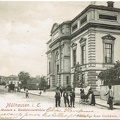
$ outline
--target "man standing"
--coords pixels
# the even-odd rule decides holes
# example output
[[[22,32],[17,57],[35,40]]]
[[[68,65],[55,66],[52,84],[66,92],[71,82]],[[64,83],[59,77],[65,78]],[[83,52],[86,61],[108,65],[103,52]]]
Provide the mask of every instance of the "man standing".
[[[111,88],[113,87],[111,85],[107,86],[109,87],[109,89],[107,93],[106,92],[105,96],[108,95],[107,105],[108,103],[109,105],[109,107],[112,111],[113,109],[113,92]]]
[[[29,93],[27,88],[26,91],[26,98],[29,98]]]
[[[61,97],[59,88],[57,87],[55,94],[55,101],[56,107],[59,106],[60,108],[60,101]]]
[[[70,107],[69,103],[68,92],[66,88],[64,92],[63,91],[64,103],[66,108],[66,102],[68,105],[68,107]]]
[[[62,97],[63,90],[61,86],[60,85],[60,89],[61,97]]]
[[[70,93],[70,98],[71,108],[73,106],[74,108],[75,100],[75,93],[73,87],[72,90]]]

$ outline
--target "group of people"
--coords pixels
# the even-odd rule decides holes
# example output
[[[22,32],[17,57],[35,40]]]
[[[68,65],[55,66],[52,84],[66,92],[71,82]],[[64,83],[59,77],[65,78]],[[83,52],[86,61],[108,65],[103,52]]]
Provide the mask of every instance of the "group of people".
[[[87,94],[86,95],[83,88],[81,88],[80,91],[81,102],[88,102],[88,98],[89,100],[89,105],[94,105],[95,107],[95,96],[93,91],[92,88],[89,89]]]
[[[67,88],[63,90],[60,89],[62,88],[57,87],[56,91],[55,92],[55,106],[58,107],[59,106],[60,108],[61,104],[61,97],[65,98],[64,99],[64,104],[66,108],[67,106],[70,107],[75,107],[75,93],[73,87],[70,92],[69,90],[68,92]],[[63,95],[62,96],[62,94],[63,94]]]
[[[55,106],[57,107],[59,106],[60,108],[61,104],[61,97],[65,98],[64,99],[64,103],[65,107],[75,107],[75,93],[73,87],[70,92],[69,90],[68,92],[67,88],[63,90],[61,89],[63,88],[59,87],[61,88],[57,87],[55,93]],[[84,102],[89,102],[89,105],[94,105],[95,107],[95,96],[93,91],[92,88],[89,89],[87,94],[84,93],[84,89],[82,89],[84,88],[80,89],[80,94],[81,100],[84,100]],[[112,111],[113,107],[113,92],[111,88],[113,87],[110,85],[109,84],[109,89],[107,93],[106,92],[105,96],[108,95],[107,105],[108,103],[109,105],[109,109],[111,109]],[[90,99],[89,100],[89,101],[86,100]]]

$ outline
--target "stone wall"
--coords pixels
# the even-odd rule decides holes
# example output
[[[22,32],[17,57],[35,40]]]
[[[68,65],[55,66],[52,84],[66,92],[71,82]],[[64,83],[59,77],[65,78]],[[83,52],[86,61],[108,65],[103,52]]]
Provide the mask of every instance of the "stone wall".
[[[114,103],[120,103],[120,85],[113,85],[112,87],[114,98]],[[107,100],[107,97],[109,96],[104,96],[107,92],[109,88],[107,87],[109,86],[105,86],[101,85],[100,88],[100,95],[101,99],[106,100]]]

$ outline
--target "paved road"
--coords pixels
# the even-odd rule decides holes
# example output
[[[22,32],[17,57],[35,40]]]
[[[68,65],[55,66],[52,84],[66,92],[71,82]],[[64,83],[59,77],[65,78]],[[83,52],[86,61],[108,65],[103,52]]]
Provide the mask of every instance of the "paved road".
[[[26,115],[24,115],[29,113],[32,114],[37,114],[37,112],[39,116],[37,116],[33,115],[36,119],[41,117],[40,116],[42,114],[42,118],[48,118],[53,117],[52,115],[56,116],[58,117],[54,117],[57,119],[58,118],[66,118],[66,115],[68,119],[72,115],[77,115],[77,117],[84,118],[97,118],[99,115],[99,119],[100,117],[104,118],[103,115],[105,115],[109,113],[112,115],[119,113],[119,111],[115,110],[112,112],[113,111],[108,111],[107,108],[103,108],[99,106],[91,106],[83,104],[75,104],[75,108],[68,108],[70,107],[65,108],[64,106],[63,97],[61,100],[61,107],[56,108],[55,105],[55,99],[51,97],[49,97],[46,93],[46,97],[45,94],[45,92],[43,96],[42,95],[40,96],[29,94],[29,98],[27,98],[25,97],[25,93],[15,92],[7,92],[7,88],[6,90],[5,88],[0,86],[0,118],[5,118],[1,115],[2,113],[11,112],[11,111],[5,111],[8,110],[12,110],[12,112],[13,114],[13,110],[15,114],[21,113],[23,115],[19,116],[19,115],[15,118],[20,118],[21,116],[25,119],[29,119],[32,115]],[[11,104],[20,104],[29,105],[29,109],[34,109],[38,108],[43,110],[39,111],[20,111],[20,113],[18,109],[22,107],[15,107],[15,105],[9,105]],[[60,115],[56,115],[60,110],[61,114]],[[66,114],[65,117],[61,116],[64,114]],[[44,113],[42,112],[47,112],[48,113]],[[47,108],[48,109],[50,110],[47,111]],[[12,117],[15,116],[14,114]],[[78,110],[77,112],[75,111]],[[94,116],[95,115],[96,115],[98,116]],[[23,106],[22,108],[24,108]],[[74,116],[73,118],[75,118]],[[115,116],[114,118],[116,118]],[[52,114],[53,113],[55,114]],[[120,115],[119,116],[120,118]]]

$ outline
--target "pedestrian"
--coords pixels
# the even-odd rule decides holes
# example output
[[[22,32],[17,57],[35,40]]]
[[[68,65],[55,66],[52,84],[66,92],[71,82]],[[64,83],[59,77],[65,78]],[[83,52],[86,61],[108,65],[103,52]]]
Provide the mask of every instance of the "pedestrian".
[[[80,89],[80,97],[82,102],[85,102],[85,96],[84,89]]]
[[[67,107],[66,105],[67,103],[69,108],[70,107],[68,95],[68,92],[66,88],[64,92],[63,90],[63,94],[65,107]]]
[[[76,107],[74,106],[75,104],[75,93],[73,87],[70,93],[70,99],[71,107]]]
[[[39,95],[43,94],[42,93],[42,91],[40,89]]]
[[[95,96],[93,91],[91,91],[90,96],[91,94],[90,100],[91,98],[90,103],[89,105],[94,105],[95,107]]]
[[[61,86],[60,88],[61,98],[62,96],[63,90]]]
[[[44,92],[46,92],[46,87],[44,85]]]
[[[109,105],[109,109],[113,110],[113,90],[111,88],[113,87],[111,85],[107,86],[109,87],[109,89],[107,93],[106,92],[105,96],[108,95],[107,105],[108,103]]]
[[[29,98],[29,93],[27,88],[26,91],[26,98]]]
[[[60,107],[61,96],[60,93],[59,87],[57,87],[55,94],[55,104],[56,108],[58,105]]]

